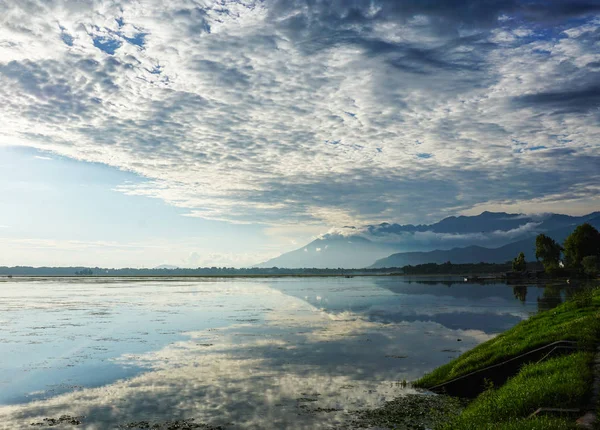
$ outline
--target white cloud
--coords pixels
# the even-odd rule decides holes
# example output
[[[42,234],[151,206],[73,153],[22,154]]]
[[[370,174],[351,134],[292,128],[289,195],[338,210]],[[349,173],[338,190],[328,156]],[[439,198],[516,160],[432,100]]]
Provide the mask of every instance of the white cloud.
[[[192,238],[188,241],[149,240],[136,242],[94,241],[70,240],[66,239],[62,240],[34,238],[2,238],[3,242],[11,252],[1,256],[4,265],[39,265],[40,260],[51,266],[86,266],[95,265],[94,261],[102,255],[102,267],[153,267],[164,264],[168,264],[185,268],[210,267],[215,266],[224,267],[247,267],[267,260],[277,255],[275,251],[259,251],[254,253],[216,252],[200,248],[196,245],[198,238]]]
[[[188,267],[192,268],[213,266],[224,267],[248,267],[267,260],[274,257],[274,253],[226,253],[202,252],[192,251],[187,259],[181,261],[180,267]]]
[[[338,10],[323,3],[310,8],[298,2],[205,2],[197,7],[183,0],[138,3],[102,0],[83,4],[77,0],[16,2],[3,0],[0,22],[0,100],[3,107],[0,144],[23,144],[77,159],[100,162],[147,177],[145,184],[124,184],[117,189],[128,194],[156,197],[189,211],[189,215],[241,223],[354,225],[393,219],[408,221],[432,220],[449,208],[464,212],[493,200],[510,205],[574,193],[584,200],[595,198],[591,187],[598,182],[598,67],[600,56],[592,38],[598,21],[571,24],[554,36],[535,38],[533,27],[547,25],[543,19],[554,10],[525,9],[526,21],[515,28],[509,12],[500,9],[460,8],[409,6],[400,10],[387,1],[370,3],[357,23],[347,23],[343,5]]]
[[[489,232],[471,233],[440,233],[432,231],[416,232],[414,234],[414,239],[417,241],[431,241],[435,240],[439,241],[458,242],[462,241],[467,242],[492,240],[497,239],[502,239],[509,240],[517,238],[522,238],[524,234],[531,232],[535,232],[540,223],[538,222],[528,222],[516,228],[508,230],[498,230]]]
[[[600,186],[582,186],[579,192],[550,194],[544,197],[517,201],[512,200],[498,201],[492,201],[477,205],[475,205],[472,209],[462,212],[466,215],[474,215],[486,210],[491,211],[500,211],[522,213],[568,213],[576,215],[585,215],[598,210],[600,206]]]

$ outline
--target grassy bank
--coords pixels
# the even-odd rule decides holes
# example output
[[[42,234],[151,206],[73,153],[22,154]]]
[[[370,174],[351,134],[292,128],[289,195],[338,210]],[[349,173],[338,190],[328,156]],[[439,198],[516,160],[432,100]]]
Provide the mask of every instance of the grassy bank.
[[[490,388],[468,405],[463,412],[439,427],[444,430],[497,429],[574,429],[574,422],[579,413],[547,416],[527,417],[540,407],[553,408],[580,408],[586,401],[590,393],[593,378],[592,369],[593,353],[579,352],[566,356],[559,357],[540,363],[525,365],[519,373],[498,389]]]
[[[552,310],[540,313],[518,324],[511,329],[463,354],[458,358],[426,375],[414,384],[419,387],[431,387],[458,377],[519,355],[535,348],[560,340],[568,340],[577,341],[580,346],[588,348],[594,348],[600,336],[600,288],[586,292],[580,293],[570,300]]]
[[[470,402],[446,396],[414,396],[400,397],[378,409],[361,414],[363,427],[373,426],[404,429],[467,430],[555,430],[576,429],[575,421],[581,414],[580,409],[586,407],[590,399],[593,380],[593,363],[596,352],[583,350],[574,353],[524,365],[517,374],[498,387],[489,386],[483,393]],[[559,340],[575,340],[584,348],[594,350],[600,340],[600,288],[579,294],[556,308],[539,314],[521,323],[495,338],[467,352],[448,364],[440,367],[417,382],[420,387],[430,387],[516,356],[535,348]],[[539,408],[577,409],[577,412],[540,414],[530,417]]]

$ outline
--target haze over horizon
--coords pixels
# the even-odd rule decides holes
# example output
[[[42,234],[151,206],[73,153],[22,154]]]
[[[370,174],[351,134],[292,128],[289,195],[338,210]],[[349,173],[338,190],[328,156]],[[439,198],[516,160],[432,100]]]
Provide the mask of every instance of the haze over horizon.
[[[600,210],[600,3],[593,1],[469,1],[430,2],[383,0],[299,1],[97,0],[86,2],[72,0],[0,0],[0,185],[0,265],[150,267],[166,264],[182,266],[249,266],[297,249],[329,230],[386,222],[430,224],[452,215],[475,215],[487,210],[531,214],[548,212],[581,215]]]

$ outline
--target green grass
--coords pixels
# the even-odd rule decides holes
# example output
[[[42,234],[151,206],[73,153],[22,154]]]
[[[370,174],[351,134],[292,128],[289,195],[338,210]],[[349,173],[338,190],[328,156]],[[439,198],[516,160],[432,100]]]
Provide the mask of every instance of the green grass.
[[[518,324],[511,329],[463,354],[451,362],[436,369],[413,384],[419,387],[431,387],[458,377],[519,355],[528,351],[559,340],[570,340],[577,341],[582,347],[595,348],[597,340],[600,336],[600,289],[594,289],[580,294],[552,310],[540,313]]]
[[[555,358],[539,363],[534,363],[523,366],[519,373],[497,389],[490,388],[465,407],[464,401],[443,395],[413,395],[403,396],[388,402],[378,409],[359,412],[356,419],[353,423],[355,428],[380,428],[421,430],[432,428],[439,430],[559,430],[574,429],[575,416],[543,415],[531,418],[529,416],[540,407],[555,408],[579,408],[584,405],[589,396],[593,379],[592,364],[595,354],[591,352],[579,352]]]
[[[591,365],[595,354],[588,352],[579,352],[569,355],[551,359],[545,362],[527,365],[515,376],[498,389],[488,389],[464,409],[462,413],[438,428],[445,430],[495,429],[574,429],[574,419],[555,417],[538,417],[527,420],[528,416],[540,407],[565,408],[577,408],[584,404],[590,392],[593,377]]]
[[[518,355],[534,348],[559,340],[575,340],[587,350],[524,365],[519,372],[500,387],[490,387],[469,404],[463,400],[441,395],[437,396],[423,395],[400,397],[375,410],[359,412],[355,423],[357,428],[373,426],[402,429],[471,430],[554,430],[575,429],[575,420],[580,414],[550,414],[527,418],[539,408],[566,408],[581,409],[589,399],[594,375],[592,368],[595,356],[594,350],[600,338],[600,288],[579,293],[557,308],[539,314],[519,324],[512,329],[464,354],[452,362],[436,370],[419,381],[420,386],[432,386]]]
[[[506,422],[496,423],[478,423],[475,425],[468,427],[461,427],[462,429],[493,430],[568,430],[575,429],[574,421],[572,420],[562,418],[542,417],[537,419],[519,419]],[[459,427],[447,427],[454,429]]]

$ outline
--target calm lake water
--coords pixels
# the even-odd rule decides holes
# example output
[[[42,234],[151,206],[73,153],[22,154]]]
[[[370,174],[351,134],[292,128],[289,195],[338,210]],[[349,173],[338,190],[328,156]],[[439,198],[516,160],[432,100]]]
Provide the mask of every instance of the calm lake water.
[[[554,307],[562,300],[560,289],[531,286],[514,288],[503,284],[465,284],[455,280],[411,280],[399,277],[357,277],[351,278],[210,279],[97,279],[3,280],[0,285],[0,429],[33,428],[31,424],[66,414],[84,417],[79,427],[63,424],[52,428],[108,429],[144,420],[151,423],[193,418],[198,422],[234,429],[306,429],[342,427],[355,410],[379,406],[385,401],[414,390],[402,387],[399,381],[417,378],[542,309]]]

